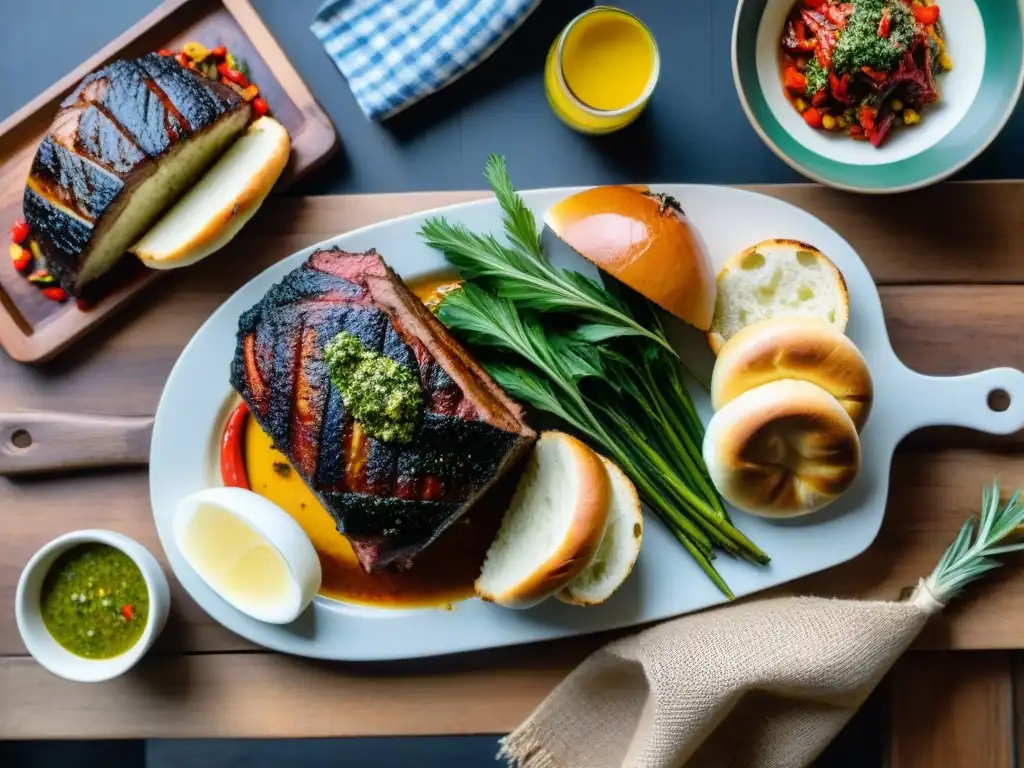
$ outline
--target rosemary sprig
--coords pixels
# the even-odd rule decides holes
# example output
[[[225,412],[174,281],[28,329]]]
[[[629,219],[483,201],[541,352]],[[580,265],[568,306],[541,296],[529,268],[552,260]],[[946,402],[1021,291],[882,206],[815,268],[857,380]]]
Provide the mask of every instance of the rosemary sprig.
[[[1001,563],[995,557],[1024,550],[1024,540],[1018,538],[1010,543],[999,546],[1002,541],[1019,536],[1018,528],[1024,521],[1024,501],[1019,488],[1004,505],[1000,499],[1000,487],[998,481],[983,489],[981,509],[978,517],[973,516],[965,522],[954,542],[946,551],[937,566],[924,583],[931,595],[940,603],[945,604],[965,587],[986,573],[999,567]]]

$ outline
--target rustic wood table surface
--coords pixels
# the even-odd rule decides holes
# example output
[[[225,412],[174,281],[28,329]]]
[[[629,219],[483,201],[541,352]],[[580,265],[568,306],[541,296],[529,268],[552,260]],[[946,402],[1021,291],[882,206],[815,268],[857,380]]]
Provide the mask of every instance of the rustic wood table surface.
[[[75,528],[102,527],[122,531],[161,554],[148,502],[147,472],[140,469],[13,480],[0,477],[0,685],[0,738],[291,737],[505,732],[513,728],[570,669],[607,637],[593,637],[455,657],[390,664],[327,664],[266,653],[212,622],[172,579],[172,617],[155,650],[134,673],[98,687],[65,682],[44,671],[27,656],[12,618],[15,587],[21,569],[33,552],[50,538]],[[816,214],[850,241],[878,282],[893,346],[909,367],[931,374],[958,374],[1007,365],[1024,369],[1024,182],[953,183],[894,198],[857,197],[808,185],[757,187]],[[123,313],[48,365],[27,368],[0,354],[0,411],[37,407],[84,413],[152,415],[167,375],[189,337],[228,295],[263,268],[304,246],[374,221],[482,196],[480,191],[271,199],[236,241],[216,257],[161,281]],[[884,712],[888,763],[894,766],[1010,766],[1015,752],[1015,650],[1024,646],[1024,572],[1019,561],[991,576],[968,600],[955,603],[938,617],[873,698],[871,709]],[[982,486],[998,475],[1006,486],[1024,484],[1024,433],[999,439],[958,430],[934,430],[915,434],[900,447],[893,465],[889,508],[879,537],[864,555],[846,564],[788,586],[781,591],[890,599],[930,570],[966,516],[977,508]]]

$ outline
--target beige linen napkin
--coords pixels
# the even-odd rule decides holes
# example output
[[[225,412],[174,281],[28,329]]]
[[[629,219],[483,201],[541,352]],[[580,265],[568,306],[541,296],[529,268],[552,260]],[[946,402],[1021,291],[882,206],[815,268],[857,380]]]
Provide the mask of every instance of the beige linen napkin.
[[[907,602],[867,602],[805,597],[762,600],[683,617],[612,643],[592,655],[563,682],[503,744],[502,756],[521,768],[783,768],[798,768],[811,762],[835,736],[928,621],[929,616],[943,608],[922,581]]]

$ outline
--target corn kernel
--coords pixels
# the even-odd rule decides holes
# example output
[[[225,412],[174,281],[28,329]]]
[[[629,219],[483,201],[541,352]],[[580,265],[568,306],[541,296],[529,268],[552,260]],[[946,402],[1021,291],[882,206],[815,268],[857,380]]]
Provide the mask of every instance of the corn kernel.
[[[839,116],[836,121],[838,127],[843,130],[847,129],[849,126],[849,122],[844,116]]]
[[[794,105],[797,110],[801,113],[805,112],[808,107],[807,103],[802,99],[799,98],[794,101]]]
[[[824,115],[822,119],[822,123],[823,127],[827,130],[831,130],[835,129],[836,125],[836,119],[831,115]]]
[[[904,106],[902,101],[898,99],[893,99],[891,102],[891,107],[894,112],[899,112],[903,110]]]
[[[943,52],[939,58],[939,63],[943,70],[948,71],[953,69],[953,62],[951,58],[947,53]]]
[[[902,115],[904,124],[909,125],[920,123],[920,116],[914,109],[905,109]]]

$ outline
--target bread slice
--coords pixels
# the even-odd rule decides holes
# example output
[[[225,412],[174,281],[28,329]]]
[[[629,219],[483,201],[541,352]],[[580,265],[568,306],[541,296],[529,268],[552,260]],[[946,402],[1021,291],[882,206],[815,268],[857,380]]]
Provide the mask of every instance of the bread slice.
[[[226,245],[258,210],[286,166],[290,152],[290,139],[284,127],[271,117],[262,117],[252,123],[246,131],[171,209],[130,249],[146,265],[155,269],[171,269],[195,263]]]
[[[611,483],[600,457],[574,437],[560,432],[548,431],[542,433],[528,461],[497,535],[489,550],[475,587],[482,599],[512,608],[528,608],[556,593],[576,577],[593,559],[604,535],[610,509]]]
[[[612,489],[608,523],[597,552],[590,564],[574,579],[556,594],[556,598],[564,602],[581,606],[593,606],[604,602],[617,590],[630,574],[639,555],[642,541],[643,519],[639,496],[632,482],[616,464],[601,456],[610,481]]]
[[[818,318],[844,333],[849,316],[849,295],[844,278],[834,264],[815,247],[795,240],[776,239],[761,242],[734,256],[718,274],[715,313],[707,339],[716,355],[728,339],[743,327],[771,318],[797,316]]]

